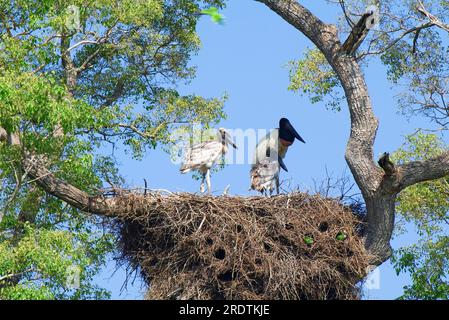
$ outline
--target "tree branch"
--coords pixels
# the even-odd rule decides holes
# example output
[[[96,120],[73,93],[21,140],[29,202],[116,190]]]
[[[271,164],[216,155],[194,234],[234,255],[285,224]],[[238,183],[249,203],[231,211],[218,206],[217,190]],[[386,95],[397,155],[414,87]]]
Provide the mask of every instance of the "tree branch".
[[[33,271],[33,268],[29,268],[19,273],[14,273],[1,276],[0,277],[0,288],[6,287],[8,284],[9,283],[14,283],[18,281],[15,281],[15,280],[21,277],[25,274]]]
[[[107,216],[113,216],[117,213],[116,206],[113,199],[108,199],[101,197],[93,197],[81,190],[63,180],[58,178],[46,168],[38,157],[29,155],[23,161],[23,168],[27,171],[30,178],[34,179],[35,183],[43,189],[49,194],[54,196],[59,199],[84,212]]]
[[[348,14],[344,0],[340,0],[338,1],[340,5],[340,6],[345,17],[346,21],[351,28],[355,27],[354,26],[354,22],[353,22]]]
[[[425,7],[422,1],[418,0],[419,5],[417,9],[418,11],[427,17],[430,22],[443,30],[447,32],[449,32],[449,24],[444,23],[439,19],[435,16],[430,13]]]
[[[407,163],[398,167],[398,171],[401,172],[397,182],[401,189],[403,189],[414,184],[431,180],[440,179],[440,178],[449,177],[449,151],[448,151],[437,157],[428,160],[420,161],[415,161]]]
[[[48,193],[82,211],[99,215],[112,216],[117,212],[117,207],[115,204],[113,199],[107,199],[100,197],[93,197],[81,190],[63,180],[58,178],[45,167],[44,156],[33,155],[25,151],[24,159],[22,161],[22,166],[25,173],[40,187]],[[9,134],[4,128],[0,127],[0,142],[7,143],[10,145],[20,145],[20,140],[17,134]]]
[[[338,42],[337,31],[336,26],[326,24],[323,22],[306,8],[300,4],[295,0],[255,0],[264,4],[301,32],[313,42],[318,48],[323,49],[328,52],[332,50],[332,46]]]

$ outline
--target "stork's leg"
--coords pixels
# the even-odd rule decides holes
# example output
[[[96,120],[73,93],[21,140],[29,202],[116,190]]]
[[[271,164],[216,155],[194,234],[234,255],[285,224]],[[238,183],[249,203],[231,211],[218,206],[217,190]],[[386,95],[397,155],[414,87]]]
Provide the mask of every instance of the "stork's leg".
[[[203,193],[204,193],[205,190],[204,183],[206,175],[206,173],[202,173],[202,178],[200,188],[200,192]]]
[[[210,174],[210,170],[207,170],[206,176],[206,180],[208,191],[209,196],[211,193],[211,189]]]

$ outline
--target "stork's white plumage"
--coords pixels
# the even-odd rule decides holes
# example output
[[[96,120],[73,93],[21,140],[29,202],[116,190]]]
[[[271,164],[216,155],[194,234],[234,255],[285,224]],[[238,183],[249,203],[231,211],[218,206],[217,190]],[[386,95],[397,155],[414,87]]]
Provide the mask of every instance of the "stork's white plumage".
[[[202,174],[202,180],[200,188],[201,193],[205,191],[204,182],[206,180],[209,195],[211,193],[210,170],[213,165],[218,162],[219,158],[228,152],[228,144],[231,144],[234,148],[238,147],[233,143],[229,134],[224,128],[220,128],[217,133],[217,139],[212,141],[204,142],[197,144],[186,150],[180,171],[182,174],[195,170]]]
[[[283,159],[284,159],[288,150],[288,146],[286,146],[279,142],[279,129],[273,129],[258,142],[255,152],[253,157],[252,168],[258,164],[261,161],[268,157],[273,158],[271,159],[277,160],[277,155]]]

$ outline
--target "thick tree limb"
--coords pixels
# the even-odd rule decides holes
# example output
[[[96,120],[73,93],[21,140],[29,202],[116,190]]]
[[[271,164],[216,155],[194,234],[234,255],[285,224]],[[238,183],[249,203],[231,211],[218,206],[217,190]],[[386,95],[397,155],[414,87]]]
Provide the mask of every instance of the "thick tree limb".
[[[445,177],[449,177],[449,150],[438,157],[423,161],[416,161],[410,162],[400,166],[398,169],[400,173],[400,175],[397,182],[401,189],[401,190],[407,187],[421,182],[438,179]]]
[[[27,171],[30,178],[34,179],[35,183],[48,193],[76,208],[84,212],[107,216],[115,216],[117,208],[114,204],[113,199],[106,199],[102,197],[93,197],[81,190],[63,180],[58,178],[46,168],[38,157],[32,156],[27,156],[23,161],[23,168]]]
[[[264,4],[279,15],[285,20],[299,30],[315,44],[319,48],[326,48],[326,50],[331,50],[331,46],[337,41],[337,30],[335,26],[326,24],[295,0],[255,0]]]
[[[24,171],[35,183],[49,194],[54,196],[59,199],[60,199],[76,208],[88,213],[109,216],[113,216],[117,209],[114,203],[113,199],[107,199],[100,197],[93,197],[88,194],[63,180],[58,178],[46,168],[42,156],[38,156],[27,153],[22,161],[22,166]],[[0,127],[0,143],[7,143],[11,145],[20,145],[20,141],[17,134],[9,134],[4,128]]]

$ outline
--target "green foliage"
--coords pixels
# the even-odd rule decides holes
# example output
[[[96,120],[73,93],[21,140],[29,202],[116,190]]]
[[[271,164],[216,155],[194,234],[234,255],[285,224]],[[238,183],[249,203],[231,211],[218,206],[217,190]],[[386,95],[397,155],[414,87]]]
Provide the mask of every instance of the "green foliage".
[[[401,192],[398,197],[398,202],[396,208],[397,213],[401,215],[405,220],[414,222],[417,226],[420,233],[430,235],[441,230],[441,224],[448,215],[449,207],[449,180],[446,178],[436,180],[428,181],[411,186]],[[400,163],[417,160],[425,160],[439,155],[448,149],[436,134],[425,134],[420,132],[413,135],[407,136],[405,145],[394,153],[392,157],[393,161]]]
[[[92,195],[98,195],[104,186],[124,184],[114,155],[105,151],[110,144],[124,149],[137,159],[141,159],[146,152],[159,146],[166,149],[174,142],[170,134],[174,129],[187,130],[196,122],[206,126],[217,123],[225,116],[223,108],[226,96],[219,98],[205,98],[198,95],[181,95],[177,90],[178,83],[188,83],[195,75],[195,67],[188,64],[191,57],[199,51],[200,41],[195,29],[202,10],[215,21],[220,22],[221,17],[217,10],[223,7],[222,0],[100,0],[96,1],[78,0],[10,1],[0,0],[0,123],[0,127],[19,136],[21,145],[16,147],[0,142],[0,299],[74,299],[109,298],[108,293],[92,284],[93,278],[105,262],[106,255],[114,250],[114,240],[104,227],[109,222],[97,217],[89,216],[46,194],[35,185],[21,166],[23,156],[30,153],[44,161],[47,167],[59,177]],[[66,287],[67,272],[72,265],[81,269],[80,288],[76,290]]]
[[[411,284],[404,287],[404,292],[400,299],[424,299],[429,300],[442,299],[447,300],[449,297],[449,284],[447,280],[449,264],[449,237],[445,236],[441,236],[430,240],[421,240],[418,244],[399,249],[395,254],[392,260],[394,264],[397,273],[406,272],[410,274],[412,280]]]
[[[104,253],[110,250],[110,244],[100,234],[95,237],[85,232],[72,233],[68,231],[48,230],[41,228],[37,231],[28,222],[24,227],[24,234],[17,242],[12,238],[3,240],[0,244],[0,274],[6,275],[4,280],[0,282],[0,298],[5,299],[101,299],[108,298],[109,294],[91,283],[92,275],[96,273],[102,261]],[[69,275],[67,272],[72,266],[80,270],[79,278],[81,291],[66,285]],[[92,238],[92,245],[96,252],[92,254],[91,248],[80,245],[84,238]],[[6,285],[9,280],[14,281],[14,276],[20,276],[21,280],[19,284],[14,286]]]
[[[316,48],[307,50],[304,55],[304,58],[296,61],[292,61],[288,64],[290,71],[290,84],[288,89],[292,91],[308,95],[310,101],[314,104],[326,100],[326,106],[333,110],[340,111],[341,103],[344,98],[338,90],[341,86],[339,81],[336,75],[331,68],[323,54]]]
[[[219,13],[218,8],[214,7],[210,7],[210,8],[202,10],[201,13],[210,16],[212,21],[217,24],[223,24],[224,22],[224,17],[223,15]]]
[[[396,211],[400,218],[415,225],[420,238],[417,244],[406,246],[395,251],[392,261],[398,274],[402,272],[409,273],[413,282],[404,288],[404,292],[400,299],[447,299],[449,295],[449,285],[448,281],[449,269],[449,238],[447,237],[449,216],[449,178],[446,178],[420,183],[407,188],[399,194]],[[423,160],[438,156],[448,148],[437,135],[420,133],[407,136],[405,145],[396,152],[391,159],[398,163],[402,163],[414,160]]]

